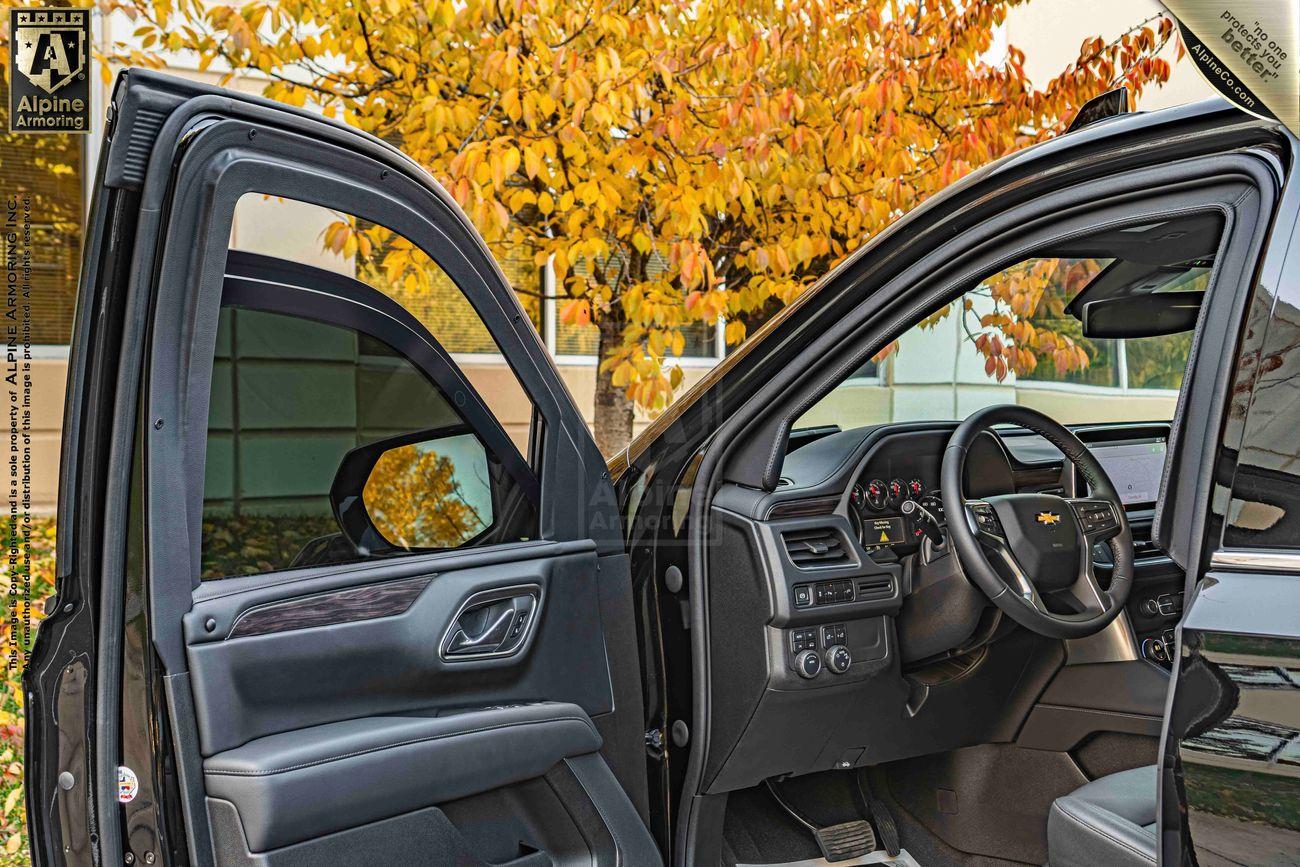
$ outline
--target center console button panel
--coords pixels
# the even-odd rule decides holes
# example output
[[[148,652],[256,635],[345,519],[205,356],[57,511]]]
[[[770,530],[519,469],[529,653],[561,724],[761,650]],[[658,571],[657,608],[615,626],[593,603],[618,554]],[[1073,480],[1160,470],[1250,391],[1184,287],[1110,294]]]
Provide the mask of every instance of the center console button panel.
[[[841,644],[845,644],[847,631],[845,624],[836,624],[821,626],[822,646],[828,648],[834,645]]]
[[[844,579],[796,585],[791,588],[793,606],[795,610],[868,601],[874,598],[890,599],[895,591],[895,583],[890,575],[860,579]]]
[[[790,630],[790,642],[791,652],[796,654],[804,650],[817,649],[816,631],[814,627]]]
[[[902,607],[902,566],[897,562],[883,562],[868,555],[845,514],[835,513],[758,520],[716,509],[717,518],[739,532],[751,534],[761,555],[764,576],[770,586],[772,606],[769,623],[776,628],[793,628],[833,619],[843,621],[896,613]]]
[[[814,679],[824,670],[837,675],[848,672],[853,662],[853,654],[849,647],[849,629],[845,622],[786,630],[789,665],[801,678]],[[815,663],[810,659],[810,655],[818,657]]]

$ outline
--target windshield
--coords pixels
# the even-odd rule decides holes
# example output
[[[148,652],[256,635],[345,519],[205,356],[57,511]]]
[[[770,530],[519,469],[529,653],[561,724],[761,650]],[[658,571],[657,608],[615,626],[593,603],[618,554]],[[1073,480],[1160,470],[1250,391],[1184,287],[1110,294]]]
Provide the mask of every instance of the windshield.
[[[1113,260],[1105,258],[1041,258],[1028,259],[992,276],[955,301],[932,311],[805,413],[796,426],[800,429],[834,424],[843,429],[887,422],[921,420],[960,420],[983,406],[1004,403],[1028,405],[1066,424],[1171,420],[1192,340],[1192,332],[1134,339],[1091,339],[1083,336],[1079,320],[1064,311],[1070,300]],[[1198,272],[1183,289],[1202,289],[1209,275]]]

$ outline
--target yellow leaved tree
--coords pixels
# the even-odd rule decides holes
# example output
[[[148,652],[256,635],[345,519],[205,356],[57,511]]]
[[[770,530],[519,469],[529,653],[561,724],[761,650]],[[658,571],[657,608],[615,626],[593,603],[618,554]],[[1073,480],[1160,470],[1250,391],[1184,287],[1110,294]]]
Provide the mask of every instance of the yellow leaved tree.
[[[1160,54],[1173,33],[1169,18],[1148,18],[1111,42],[1089,37],[1074,60],[1049,81],[1030,83],[1019,47],[995,50],[995,32],[1016,0],[514,0],[254,0],[233,6],[210,0],[104,0],[132,15],[137,27],[122,59],[156,64],[180,49],[196,52],[202,64],[265,75],[267,96],[300,106],[309,104],[396,144],[442,180],[498,253],[526,249],[555,268],[562,321],[600,326],[595,435],[606,454],[627,443],[635,404],[652,411],[665,407],[682,376],[671,360],[685,349],[685,328],[726,318],[726,341],[734,344],[836,263],[933,192],[990,160],[1060,131],[1083,102],[1122,81],[1134,92],[1167,79],[1170,65]],[[1039,349],[1002,330],[996,345],[1037,356]],[[1080,357],[1052,346],[1044,355],[1057,363]]]

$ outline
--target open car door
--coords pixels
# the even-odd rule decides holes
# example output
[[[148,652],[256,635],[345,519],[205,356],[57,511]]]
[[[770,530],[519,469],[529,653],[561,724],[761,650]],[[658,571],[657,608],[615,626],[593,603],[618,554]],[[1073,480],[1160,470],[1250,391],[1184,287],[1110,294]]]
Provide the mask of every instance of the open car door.
[[[655,864],[661,859],[646,827],[644,724],[628,563],[605,464],[513,291],[464,215],[424,171],[383,142],[301,111],[144,71],[120,76],[112,100],[83,265],[62,456],[57,591],[27,673],[29,811],[36,864],[81,864]],[[467,369],[461,347],[498,359],[490,380]]]
[[[1196,388],[1182,404],[1171,445],[1183,467],[1200,467],[1199,472],[1166,473],[1163,513],[1155,521],[1156,539],[1176,561],[1187,566],[1186,611],[1179,625],[1174,655],[1174,681],[1166,714],[1161,766],[1160,849],[1161,864],[1300,864],[1300,517],[1300,402],[1295,398],[1300,368],[1300,190],[1294,167],[1295,137],[1287,136],[1292,163],[1245,314],[1205,318],[1216,327],[1202,327],[1200,354],[1206,361],[1191,371]]]

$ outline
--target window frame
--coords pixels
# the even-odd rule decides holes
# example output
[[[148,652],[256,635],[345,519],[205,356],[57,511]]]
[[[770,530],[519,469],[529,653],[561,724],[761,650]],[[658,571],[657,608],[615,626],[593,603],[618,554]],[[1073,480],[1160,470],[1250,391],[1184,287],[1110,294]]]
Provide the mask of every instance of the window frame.
[[[457,364],[455,359],[419,321],[398,302],[360,280],[293,261],[231,249],[230,256],[236,267],[228,267],[220,306],[291,315],[363,333],[384,343],[426,375],[466,423],[535,503],[540,495],[540,479]],[[255,277],[248,273],[230,273],[255,269],[266,276]],[[311,286],[292,281],[293,276],[313,281]],[[278,271],[281,279],[270,279]]]
[[[538,540],[501,547],[574,542],[608,552],[622,551],[621,529],[599,491],[608,484],[605,461],[508,281],[466,216],[426,172],[381,142],[276,107],[205,93],[187,99],[168,115],[165,128],[146,142],[152,160],[139,170],[143,180],[132,263],[142,263],[128,276],[129,305],[127,337],[140,347],[140,406],[149,421],[144,440],[146,557],[152,577],[150,595],[156,616],[152,639],[168,672],[185,670],[184,636],[178,625],[201,587],[200,547],[208,401],[223,281],[236,205],[246,193],[284,197],[340,211],[388,227],[424,251],[461,289],[544,423],[535,470],[541,481]],[[411,557],[433,569],[439,561],[465,556],[456,550]],[[273,572],[238,580],[259,583],[277,580]],[[121,168],[112,164],[110,183]]]
[[[537,537],[541,485],[536,472],[459,367],[431,333],[407,309],[381,291],[357,279],[294,261],[233,249],[229,253],[220,309],[248,310],[305,319],[379,340],[418,372],[460,418],[460,423],[483,447],[489,462],[498,462],[532,509],[528,537]],[[505,517],[500,513],[511,492],[492,485],[493,521],[472,539],[455,548],[397,550],[376,556],[358,556],[360,561],[472,547],[492,538],[501,529],[504,517],[516,518],[516,511]],[[287,565],[268,570],[235,572],[229,575],[204,577],[205,582],[304,567]],[[205,465],[208,443],[205,436]]]

